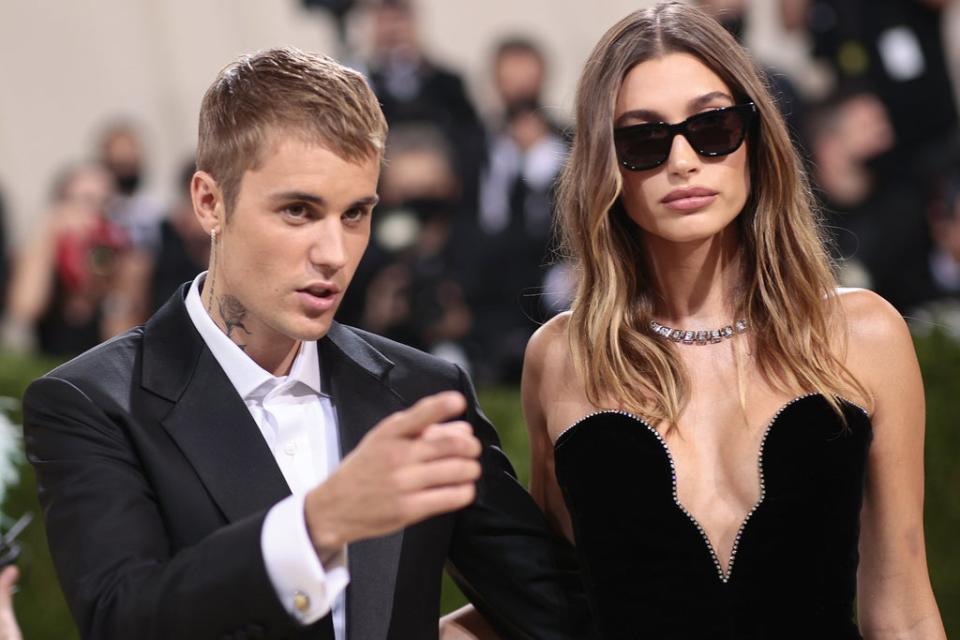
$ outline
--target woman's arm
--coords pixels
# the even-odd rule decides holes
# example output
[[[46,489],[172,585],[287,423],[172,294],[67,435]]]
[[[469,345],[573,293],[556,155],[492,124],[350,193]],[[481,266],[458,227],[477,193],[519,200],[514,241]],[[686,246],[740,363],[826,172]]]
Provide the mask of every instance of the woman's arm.
[[[849,328],[848,367],[874,397],[874,410],[872,418],[874,437],[869,453],[865,497],[861,515],[860,564],[858,579],[858,602],[859,622],[864,636],[870,640],[917,638],[929,639],[946,638],[928,576],[923,527],[923,495],[924,395],[920,372],[911,337],[904,321],[895,309],[879,296],[867,291],[850,291],[841,297]]]
[[[530,470],[530,493],[545,514],[553,529],[573,541],[572,525],[554,471],[554,458],[553,443],[549,434],[546,410],[549,404],[560,400],[559,394],[564,392],[561,382],[565,379],[567,366],[565,332],[567,316],[561,315],[542,326],[529,340],[525,353],[521,387],[523,412],[529,435],[531,463]]]
[[[55,229],[51,220],[44,219],[20,252],[16,255],[8,298],[8,315],[12,321],[31,328],[43,313],[49,304],[53,289],[55,260]]]

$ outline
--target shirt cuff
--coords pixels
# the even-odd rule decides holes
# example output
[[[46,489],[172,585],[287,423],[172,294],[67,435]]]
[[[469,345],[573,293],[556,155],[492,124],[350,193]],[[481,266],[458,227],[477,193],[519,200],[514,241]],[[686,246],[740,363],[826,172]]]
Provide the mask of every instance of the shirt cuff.
[[[319,559],[308,534],[304,514],[304,495],[290,495],[272,507],[266,516],[261,533],[261,549],[268,576],[283,607],[303,625],[311,624],[329,613],[336,598],[344,592],[349,581],[349,575],[346,559],[346,546],[340,549],[323,563]]]

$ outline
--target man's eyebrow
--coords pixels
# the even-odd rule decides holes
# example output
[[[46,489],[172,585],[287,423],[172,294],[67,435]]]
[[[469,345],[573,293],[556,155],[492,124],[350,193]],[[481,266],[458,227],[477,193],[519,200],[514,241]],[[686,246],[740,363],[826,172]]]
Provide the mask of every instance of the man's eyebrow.
[[[355,207],[360,207],[364,206],[375,207],[379,203],[380,199],[378,195],[374,195],[359,199],[350,206]]]
[[[668,120],[664,115],[655,110],[645,109],[635,109],[623,113],[614,121],[614,128],[619,127],[629,120],[644,120],[650,122],[667,122]],[[722,99],[727,100],[733,105],[734,99],[728,94],[721,91],[713,91],[692,99],[688,104],[688,111],[693,112],[697,111],[714,101]]]
[[[322,207],[326,207],[326,200],[322,197],[308,192],[298,191],[285,191],[272,194],[269,200],[278,201],[298,201],[310,203]]]
[[[307,192],[299,191],[285,191],[270,195],[270,199],[277,202],[284,201],[296,201],[310,203],[322,208],[327,206],[326,200],[321,196]],[[377,205],[379,201],[379,195],[372,195],[360,199],[350,204],[350,208],[368,206],[372,207]]]

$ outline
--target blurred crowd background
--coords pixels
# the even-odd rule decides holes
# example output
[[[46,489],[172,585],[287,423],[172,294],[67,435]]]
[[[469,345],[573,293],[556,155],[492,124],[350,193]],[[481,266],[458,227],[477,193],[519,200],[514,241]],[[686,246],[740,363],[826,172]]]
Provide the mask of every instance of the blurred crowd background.
[[[196,223],[187,190],[192,171],[197,112],[203,92],[220,67],[244,52],[283,44],[328,53],[366,74],[380,99],[391,129],[370,246],[337,318],[459,362],[471,372],[481,389],[511,388],[503,424],[517,421],[516,391],[526,341],[539,324],[568,306],[571,274],[553,247],[553,188],[571,141],[571,104],[582,63],[601,34],[618,19],[652,0],[588,2],[573,0],[276,0],[10,1],[0,3],[0,344],[0,363],[21,363],[22,372],[0,370],[0,394],[15,395],[28,377],[143,321],[208,263],[209,240]],[[747,45],[767,75],[811,178],[843,285],[873,288],[903,312],[919,340],[933,333],[937,342],[918,343],[928,382],[930,419],[945,444],[933,452],[948,456],[928,469],[953,469],[953,476],[928,480],[932,503],[953,505],[932,528],[931,540],[960,518],[955,409],[960,351],[929,345],[960,344],[960,0],[705,0],[698,2]],[[933,570],[941,593],[960,593],[956,544]]]
[[[181,284],[206,266],[209,244],[193,217],[186,187],[193,169],[192,137],[202,86],[182,105],[182,88],[163,94],[172,71],[158,72],[152,109],[138,111],[142,98],[98,102],[90,97],[151,85],[154,70],[190,63],[174,52],[180,43],[162,41],[173,19],[193,23],[187,32],[199,38],[229,40],[217,31],[260,21],[263,32],[243,38],[264,45],[290,44],[327,52],[365,72],[380,98],[391,130],[371,244],[338,318],[460,362],[483,384],[517,383],[524,345],[538,324],[567,306],[570,289],[570,273],[552,245],[553,187],[570,143],[570,104],[580,63],[604,28],[641,3],[611,2],[596,10],[571,2],[511,21],[512,4],[486,3],[484,21],[470,3],[397,0],[292,0],[254,9],[250,3],[223,3],[177,17],[157,7],[102,15],[103,32],[81,36],[111,39],[109,29],[134,30],[148,39],[130,57],[171,55],[171,60],[106,78],[124,65],[98,63],[103,47],[55,46],[57,63],[31,72],[28,50],[3,57],[19,71],[9,72],[0,113],[35,110],[57,121],[32,123],[38,130],[4,119],[5,138],[31,140],[31,153],[10,145],[0,145],[0,193],[4,194],[2,258],[2,347],[66,358],[143,321]],[[960,136],[956,77],[959,8],[950,0],[705,0],[699,3],[749,46],[767,73],[818,195],[843,284],[873,288],[895,304],[921,333],[938,327],[960,337]],[[2,11],[24,21],[49,19],[53,33],[69,27],[62,19],[98,19],[60,4],[38,3]],[[298,26],[291,42],[275,39],[284,27],[263,20],[270,9]],[[65,120],[78,127],[60,149],[48,136]],[[439,53],[460,33],[471,50],[452,56]],[[557,84],[557,48],[566,62],[561,86]],[[22,161],[42,149],[43,162],[33,168]],[[473,18],[490,39],[479,43],[471,27]],[[70,116],[74,91],[84,117]],[[17,29],[17,20],[4,20],[4,30]],[[223,54],[222,65],[242,51]],[[576,28],[578,15],[591,33]],[[214,67],[197,76],[212,80]],[[184,138],[180,148],[168,138]]]

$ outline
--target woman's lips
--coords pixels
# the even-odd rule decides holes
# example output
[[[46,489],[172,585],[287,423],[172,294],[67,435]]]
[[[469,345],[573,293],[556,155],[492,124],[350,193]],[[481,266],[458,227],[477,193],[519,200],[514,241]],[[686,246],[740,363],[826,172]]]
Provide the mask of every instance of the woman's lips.
[[[665,197],[661,201],[666,207],[678,211],[694,211],[705,207],[712,203],[716,198],[718,194],[714,190],[701,187],[688,187],[690,188],[677,189],[671,192]]]
[[[668,208],[679,211],[694,211],[705,207],[712,203],[716,198],[717,194],[710,195],[688,196],[666,201],[663,204]]]

